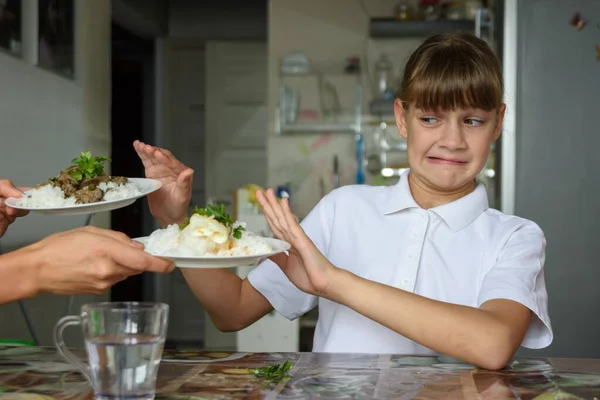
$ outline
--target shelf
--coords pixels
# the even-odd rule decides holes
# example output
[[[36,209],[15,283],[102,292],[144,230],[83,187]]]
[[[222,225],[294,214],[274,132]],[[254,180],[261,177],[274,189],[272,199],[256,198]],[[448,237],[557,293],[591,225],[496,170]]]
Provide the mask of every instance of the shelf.
[[[340,67],[330,66],[317,68],[303,72],[293,73],[280,71],[279,82],[279,104],[277,113],[276,130],[277,134],[296,133],[349,133],[356,134],[361,132],[362,106],[362,76],[359,70],[347,71]],[[317,77],[318,81],[307,84],[293,78]],[[354,82],[334,79],[339,77],[352,77]],[[333,79],[320,80],[325,76],[329,76]],[[347,101],[352,98],[353,93],[353,102]],[[299,106],[303,103],[303,107]]]
[[[356,124],[331,124],[309,123],[298,123],[296,124],[282,124],[279,129],[280,129],[280,133],[290,133],[297,132],[295,133],[308,132],[336,132],[338,133],[343,132],[356,133],[361,131],[359,126],[358,129]]]
[[[370,114],[375,115],[379,115],[394,116],[394,103],[395,99],[389,100],[384,100],[379,99],[369,102],[369,110]]]
[[[393,18],[371,18],[369,28],[370,36],[374,38],[422,37],[425,37],[436,33],[440,33],[456,31],[474,31],[476,25],[474,20],[434,20],[430,21],[420,20],[397,20]]]
[[[387,147],[380,149],[381,153],[387,153],[402,152],[406,152],[408,148],[406,143],[401,143],[403,144],[388,145]]]
[[[300,72],[291,72],[281,71],[279,72],[281,77],[309,77],[332,76],[344,76],[351,77],[356,79],[360,78],[361,74],[360,70],[351,71],[347,71],[336,69],[320,69],[316,70],[312,70]]]

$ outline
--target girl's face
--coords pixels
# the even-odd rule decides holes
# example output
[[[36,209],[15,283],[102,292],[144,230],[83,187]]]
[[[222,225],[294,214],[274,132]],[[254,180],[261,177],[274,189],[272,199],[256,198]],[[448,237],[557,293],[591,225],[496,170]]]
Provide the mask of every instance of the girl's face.
[[[452,192],[473,184],[475,177],[484,167],[488,157],[491,143],[500,136],[505,109],[505,104],[498,110],[486,111],[478,109],[461,109],[442,111],[437,111],[418,109],[411,103],[407,108],[403,107],[401,99],[397,99],[394,106],[396,122],[401,136],[408,140],[408,159],[412,176],[436,192]]]

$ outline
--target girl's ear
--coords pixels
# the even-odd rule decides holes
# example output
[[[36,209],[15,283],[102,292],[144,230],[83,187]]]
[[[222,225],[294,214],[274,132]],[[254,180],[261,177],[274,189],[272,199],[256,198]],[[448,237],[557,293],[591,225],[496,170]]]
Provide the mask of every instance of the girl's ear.
[[[505,117],[506,105],[502,104],[499,109],[498,112],[497,117],[496,124],[493,136],[493,141],[496,141],[500,137],[502,130],[504,115]]]
[[[397,98],[394,103],[394,112],[397,128],[400,134],[403,138],[407,139],[408,134],[407,130],[406,117],[406,110],[404,109],[404,105],[403,101],[399,98]]]

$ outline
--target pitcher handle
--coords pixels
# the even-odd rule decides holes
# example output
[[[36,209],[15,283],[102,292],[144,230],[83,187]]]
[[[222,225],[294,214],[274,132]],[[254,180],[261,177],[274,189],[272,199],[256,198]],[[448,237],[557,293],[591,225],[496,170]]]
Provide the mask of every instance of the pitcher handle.
[[[81,318],[78,316],[66,316],[61,318],[55,326],[54,335],[54,339],[55,345],[58,350],[65,359],[70,362],[78,368],[88,380],[91,384],[92,383],[91,379],[90,368],[84,363],[74,354],[69,350],[64,341],[63,336],[63,332],[66,327],[73,325],[81,325]]]

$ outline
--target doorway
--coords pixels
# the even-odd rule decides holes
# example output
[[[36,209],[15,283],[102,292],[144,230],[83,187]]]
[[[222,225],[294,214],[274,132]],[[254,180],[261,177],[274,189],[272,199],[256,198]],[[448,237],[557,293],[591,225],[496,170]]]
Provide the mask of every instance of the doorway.
[[[144,177],[144,168],[131,144],[137,139],[147,142],[153,142],[154,126],[154,40],[142,38],[113,22],[111,44],[112,52],[112,85],[111,118],[112,146],[112,175],[131,177]],[[124,233],[133,238],[149,235],[152,224],[146,198],[141,198],[131,205],[111,212],[111,229]],[[127,279],[113,286],[111,293],[111,301],[144,301],[151,295],[143,282],[151,281],[142,274]]]

